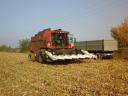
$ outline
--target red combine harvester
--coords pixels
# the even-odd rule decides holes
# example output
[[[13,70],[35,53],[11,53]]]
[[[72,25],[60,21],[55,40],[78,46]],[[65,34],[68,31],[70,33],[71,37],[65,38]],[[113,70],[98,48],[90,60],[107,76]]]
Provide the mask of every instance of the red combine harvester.
[[[32,60],[36,60],[42,63],[43,62],[51,62],[63,60],[68,60],[79,59],[96,58],[98,57],[84,50],[77,50],[74,46],[73,39],[74,39],[72,35],[70,34],[69,33],[69,32],[61,30],[62,29],[53,30],[49,28],[47,29],[46,29],[42,31],[41,31],[37,34],[34,35],[36,36],[31,37],[30,47],[30,51],[29,58]]]

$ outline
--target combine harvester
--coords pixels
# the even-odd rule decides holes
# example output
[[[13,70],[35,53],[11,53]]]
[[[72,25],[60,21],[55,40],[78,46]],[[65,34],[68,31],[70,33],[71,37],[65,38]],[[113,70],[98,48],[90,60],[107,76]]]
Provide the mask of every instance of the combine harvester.
[[[40,62],[40,63],[47,62],[63,61],[68,60],[73,60],[84,59],[88,59],[92,58],[95,59],[98,57],[91,53],[90,53],[87,51],[83,50],[79,50],[74,47],[73,36],[69,34],[69,32],[61,30],[62,29],[53,30],[49,28],[47,29],[46,29],[42,31],[41,30],[38,34],[34,34],[36,35],[32,37],[31,36],[30,49],[29,59],[34,60],[36,60]]]

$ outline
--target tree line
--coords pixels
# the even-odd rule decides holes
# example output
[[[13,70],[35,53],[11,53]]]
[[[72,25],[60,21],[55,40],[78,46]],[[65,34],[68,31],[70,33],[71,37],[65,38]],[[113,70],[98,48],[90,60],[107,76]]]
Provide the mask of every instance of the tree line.
[[[9,47],[11,46],[4,45],[0,45],[0,51],[5,52],[5,51],[8,52],[13,52],[13,48]]]
[[[30,41],[27,37],[26,39],[19,40],[19,44],[18,42],[19,46],[18,48],[13,48],[9,46],[5,45],[0,45],[0,52],[28,52],[29,51],[29,47]]]

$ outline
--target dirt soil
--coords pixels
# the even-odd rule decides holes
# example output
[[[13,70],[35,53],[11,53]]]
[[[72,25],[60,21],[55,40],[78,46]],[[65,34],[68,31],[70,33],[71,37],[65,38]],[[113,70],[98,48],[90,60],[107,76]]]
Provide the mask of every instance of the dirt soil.
[[[0,55],[0,96],[128,96],[128,60],[124,59],[120,59],[118,58],[110,60],[86,60],[74,62],[69,62],[63,63],[65,62],[59,62],[55,64],[50,63],[48,64],[43,64],[36,62],[29,61],[27,57],[28,55],[29,54],[21,53],[11,53],[1,52]]]

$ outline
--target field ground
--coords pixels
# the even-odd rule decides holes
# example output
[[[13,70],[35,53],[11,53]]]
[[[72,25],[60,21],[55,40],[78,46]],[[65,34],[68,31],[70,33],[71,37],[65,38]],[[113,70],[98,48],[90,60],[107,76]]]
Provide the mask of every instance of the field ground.
[[[27,54],[21,53],[11,53],[1,52],[0,55],[0,96],[128,96],[128,60],[122,59],[102,60],[84,60],[83,62],[79,62],[66,64],[60,63],[62,64],[41,64],[37,62],[28,61]]]

